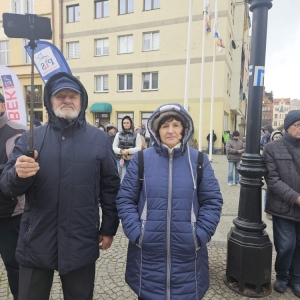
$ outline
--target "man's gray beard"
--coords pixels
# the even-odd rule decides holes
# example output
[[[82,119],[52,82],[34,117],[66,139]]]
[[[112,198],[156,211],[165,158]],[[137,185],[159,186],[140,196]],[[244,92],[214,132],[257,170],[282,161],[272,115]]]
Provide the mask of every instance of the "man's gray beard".
[[[73,112],[69,113],[63,113],[60,109],[66,105],[61,105],[61,106],[57,108],[54,112],[54,113],[57,117],[69,120],[73,120],[78,117],[79,113],[80,112],[73,107],[75,106],[70,106],[74,109]]]

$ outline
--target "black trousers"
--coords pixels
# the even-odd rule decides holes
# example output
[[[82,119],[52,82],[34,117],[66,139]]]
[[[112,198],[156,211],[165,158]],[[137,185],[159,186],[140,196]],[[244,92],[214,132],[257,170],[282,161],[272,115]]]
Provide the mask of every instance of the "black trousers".
[[[20,277],[19,296],[19,300],[49,300],[53,279],[54,271],[45,269],[27,267],[20,265]],[[95,263],[94,263],[72,271],[59,277],[61,278],[64,300],[93,300],[93,294],[95,274]]]
[[[19,265],[16,261],[15,257],[15,253],[19,232],[20,227],[20,223],[22,215],[17,215],[19,216],[11,217],[0,218],[0,254],[6,269],[9,286],[12,294],[14,298],[14,300],[18,300],[19,271]]]

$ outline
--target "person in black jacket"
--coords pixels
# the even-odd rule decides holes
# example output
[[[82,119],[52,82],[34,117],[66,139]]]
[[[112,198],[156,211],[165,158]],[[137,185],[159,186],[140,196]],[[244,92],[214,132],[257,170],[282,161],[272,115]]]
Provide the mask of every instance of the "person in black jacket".
[[[85,89],[79,80],[70,74],[61,72],[54,75],[46,82],[44,93],[44,104],[48,112],[48,124],[34,128],[34,158],[26,156],[29,138],[29,132],[24,133],[17,143],[0,179],[0,188],[7,194],[11,196],[18,196],[25,193],[26,199],[24,213],[22,218],[19,238],[16,253],[16,258],[20,265],[20,275],[19,300],[40,299],[49,299],[54,270],[59,270],[65,300],[91,300],[93,295],[95,272],[95,263],[99,256],[99,249],[105,250],[110,247],[119,224],[115,201],[120,182],[117,170],[109,136],[104,132],[86,122],[85,113],[88,103],[88,97]],[[99,222],[99,197],[102,211],[102,223]]]
[[[299,186],[300,178],[300,111],[294,110],[288,113],[284,120],[284,129],[286,131],[281,139],[271,142],[265,145],[263,155],[268,172],[265,178],[268,186],[267,193],[267,200],[265,212],[272,215],[273,223],[273,231],[274,243],[277,255],[275,264],[276,280],[274,284],[274,288],[277,292],[284,293],[289,285],[292,289],[296,297],[300,298],[300,184]]]
[[[14,300],[18,300],[19,269],[19,265],[15,258],[15,254],[21,219],[24,208],[25,197],[23,195],[17,198],[6,195],[0,190],[0,254],[6,269],[8,281]],[[15,122],[9,120],[6,111],[5,101],[3,95],[0,93],[0,175],[12,152],[15,144],[18,139],[27,128],[27,127]]]
[[[217,139],[217,137],[213,129],[212,134],[213,132],[212,143],[212,154],[214,154],[214,144]],[[206,139],[208,142],[207,154],[208,152],[209,154],[210,142],[210,133],[209,133],[206,138]]]
[[[126,173],[127,168],[131,159],[132,155],[136,152],[142,149],[142,143],[140,134],[134,131],[134,127],[132,119],[128,116],[124,116],[122,120],[122,130],[118,132],[115,136],[113,144],[113,150],[117,157],[117,163],[121,180],[121,183]]]

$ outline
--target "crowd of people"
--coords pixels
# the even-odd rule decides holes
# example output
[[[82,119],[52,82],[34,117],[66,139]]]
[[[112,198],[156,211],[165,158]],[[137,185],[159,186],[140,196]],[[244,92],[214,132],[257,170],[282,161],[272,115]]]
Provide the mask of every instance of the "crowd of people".
[[[88,95],[82,83],[72,75],[62,72],[54,75],[47,81],[44,91],[44,104],[48,113],[47,123],[42,126],[37,124],[34,128],[34,157],[28,156],[29,131],[17,123],[7,120],[4,99],[0,93],[0,253],[6,269],[9,284],[14,300],[40,300],[49,299],[55,269],[59,272],[64,298],[68,300],[93,300],[96,262],[102,250],[107,250],[111,245],[121,220],[124,232],[129,240],[126,267],[125,280],[140,300],[202,299],[209,286],[209,277],[207,244],[215,232],[220,219],[223,201],[219,185],[207,156],[188,145],[194,132],[193,119],[180,104],[165,104],[155,110],[145,125],[134,128],[133,120],[127,115],[122,119],[120,132],[113,124],[93,126],[86,123],[85,114],[88,103]],[[265,211],[273,216],[274,242],[277,254],[275,266],[276,275],[275,290],[283,294],[289,284],[295,295],[300,298],[300,165],[300,111],[290,111],[284,121],[285,134],[265,128],[265,134],[262,140],[263,154],[268,172],[265,178],[268,185]],[[231,134],[227,130],[221,138],[228,161],[228,186],[239,185],[238,165],[246,148],[237,130]],[[217,137],[212,131],[212,150]],[[99,206],[102,217],[100,222]],[[206,139],[210,143],[210,134]]]

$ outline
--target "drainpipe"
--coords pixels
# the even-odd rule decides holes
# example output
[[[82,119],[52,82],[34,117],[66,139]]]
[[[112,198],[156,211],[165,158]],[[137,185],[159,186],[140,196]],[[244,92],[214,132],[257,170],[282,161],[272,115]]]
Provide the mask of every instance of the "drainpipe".
[[[52,26],[52,42],[55,46],[55,25],[54,10],[54,0],[51,1],[51,6],[52,14],[51,12]]]
[[[63,0],[60,0],[60,13],[59,11],[60,17],[60,36],[59,34],[60,38],[60,50],[63,54]]]

